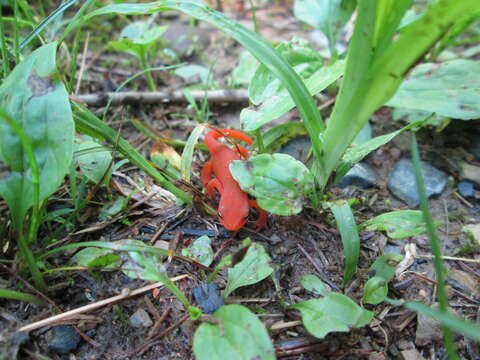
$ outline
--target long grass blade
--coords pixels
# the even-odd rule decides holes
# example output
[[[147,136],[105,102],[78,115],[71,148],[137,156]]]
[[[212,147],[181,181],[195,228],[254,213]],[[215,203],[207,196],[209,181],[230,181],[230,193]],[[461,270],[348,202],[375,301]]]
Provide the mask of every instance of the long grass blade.
[[[343,245],[343,249],[345,260],[343,287],[347,284],[356,273],[360,250],[360,240],[356,223],[351,209],[348,203],[344,202],[339,203],[333,203],[329,205],[334,215],[338,228],[340,232]]]
[[[436,275],[440,310],[444,312],[448,312],[448,297],[445,285],[445,269],[442,258],[441,245],[435,229],[435,225],[428,205],[424,181],[421,168],[418,147],[415,135],[412,134],[411,149],[412,161],[414,166],[417,189],[419,195],[420,205],[423,214],[431,244],[432,251],[434,256],[434,264]],[[442,328],[445,342],[445,346],[450,359],[458,359],[453,336],[448,326],[443,326]]]

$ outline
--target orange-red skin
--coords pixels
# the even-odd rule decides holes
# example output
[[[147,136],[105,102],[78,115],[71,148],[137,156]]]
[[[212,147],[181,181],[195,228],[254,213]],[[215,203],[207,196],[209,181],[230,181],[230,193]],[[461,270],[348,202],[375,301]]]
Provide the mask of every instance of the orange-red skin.
[[[208,148],[211,155],[211,159],[205,163],[202,173],[202,180],[208,196],[213,196],[213,190],[216,189],[220,194],[219,211],[221,224],[228,230],[236,231],[242,228],[246,223],[250,206],[258,207],[249,200],[247,194],[240,187],[237,182],[230,173],[229,166],[232,161],[241,159],[239,152],[244,158],[248,158],[248,152],[245,148],[238,146],[230,148],[225,144],[217,140],[226,136],[241,140],[248,144],[252,144],[253,140],[245,134],[241,132],[229,129],[210,130],[205,137],[205,144]],[[261,228],[265,225],[266,217],[266,213],[262,213],[260,217],[257,228]],[[216,176],[212,179],[212,172]]]

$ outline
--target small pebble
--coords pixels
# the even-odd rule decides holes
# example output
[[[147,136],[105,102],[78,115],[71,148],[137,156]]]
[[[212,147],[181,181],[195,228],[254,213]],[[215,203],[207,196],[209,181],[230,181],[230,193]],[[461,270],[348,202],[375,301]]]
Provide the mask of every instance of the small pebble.
[[[390,174],[388,182],[388,188],[394,195],[405,202],[411,207],[418,207],[419,203],[419,199],[416,185],[415,174],[413,164],[410,159],[400,159],[395,165],[393,170]],[[440,194],[444,189],[447,183],[447,175],[443,172],[424,162],[421,162],[421,168],[424,179],[427,197],[437,194]]]
[[[474,185],[473,183],[466,181],[459,182],[457,186],[459,194],[466,198],[474,197],[475,194]]]
[[[61,354],[66,354],[70,352],[75,349],[78,345],[80,341],[80,336],[75,330],[73,326],[69,325],[59,325],[52,328],[49,334],[50,338],[47,343],[48,349],[54,352]]]
[[[224,305],[224,300],[220,293],[216,284],[214,283],[206,283],[199,286],[193,289],[193,295],[197,303],[202,309],[203,312],[207,314],[211,314],[217,310],[220,307]]]
[[[341,180],[338,184],[338,187],[343,188],[350,186],[356,186],[364,189],[372,187],[377,183],[377,176],[375,172],[368,164],[362,163],[358,163],[353,166]]]
[[[138,328],[145,327],[150,327],[154,324],[153,323],[148,313],[143,309],[139,308],[135,312],[130,318],[130,324],[134,327]]]

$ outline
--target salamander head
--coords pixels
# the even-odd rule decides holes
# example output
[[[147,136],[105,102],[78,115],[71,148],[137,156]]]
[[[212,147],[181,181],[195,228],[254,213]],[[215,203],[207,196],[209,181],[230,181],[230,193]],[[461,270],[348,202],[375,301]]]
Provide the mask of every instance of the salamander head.
[[[234,231],[240,230],[246,223],[249,212],[248,199],[246,202],[242,201],[238,201],[226,202],[220,201],[219,208],[220,220],[222,224],[227,230]]]

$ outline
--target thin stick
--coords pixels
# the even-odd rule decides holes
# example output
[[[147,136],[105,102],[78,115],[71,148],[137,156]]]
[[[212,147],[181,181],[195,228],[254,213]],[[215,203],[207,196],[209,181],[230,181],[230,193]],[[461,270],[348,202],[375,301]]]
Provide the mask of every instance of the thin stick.
[[[461,258],[457,257],[447,256],[442,256],[440,257],[444,260],[459,261],[466,262],[470,262],[480,264],[480,259]],[[417,255],[416,257],[421,258],[432,259],[435,257],[432,255]]]
[[[187,101],[182,91],[164,92],[139,92],[132,91],[128,92],[112,92],[93,94],[80,94],[71,97],[72,99],[89,106],[100,107],[105,106],[110,100],[112,105],[127,104],[153,104],[173,102],[181,102],[186,103]],[[215,103],[248,103],[248,90],[241,89],[235,90],[211,90],[207,91],[199,90],[193,90],[189,92],[195,101],[200,101],[206,98],[208,102]]]
[[[122,294],[118,295],[75,309],[39,321],[22,327],[17,332],[22,332],[31,331],[51,324],[60,320],[65,320],[70,318],[75,315],[91,311],[116,302],[141,294],[158,287],[164,286],[164,283],[160,282],[156,282],[158,283],[151,284],[135,290],[133,290],[126,294]],[[188,275],[181,275],[171,279],[172,283],[188,277]]]
[[[90,35],[90,32],[87,32],[87,34],[86,38],[82,55],[82,58],[76,84],[74,94],[78,94],[78,93],[80,89],[81,82],[85,68],[86,61]]]

